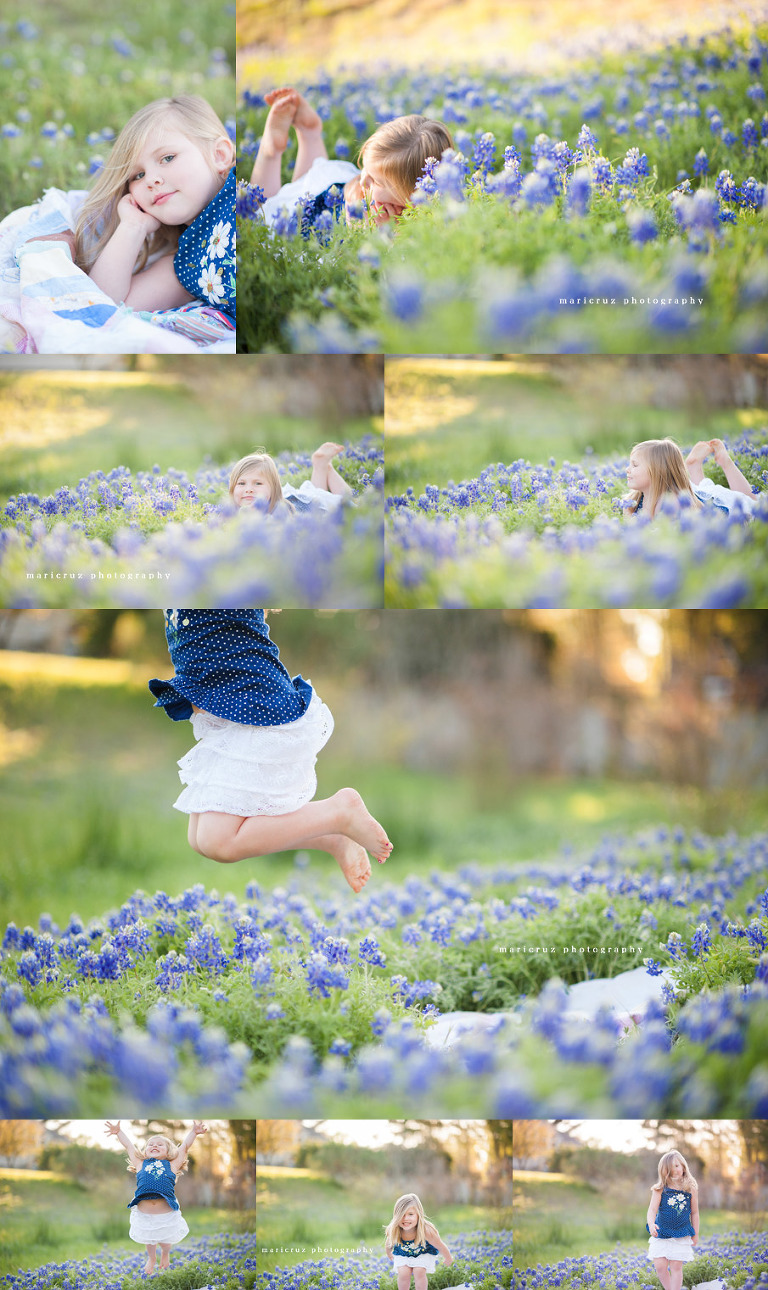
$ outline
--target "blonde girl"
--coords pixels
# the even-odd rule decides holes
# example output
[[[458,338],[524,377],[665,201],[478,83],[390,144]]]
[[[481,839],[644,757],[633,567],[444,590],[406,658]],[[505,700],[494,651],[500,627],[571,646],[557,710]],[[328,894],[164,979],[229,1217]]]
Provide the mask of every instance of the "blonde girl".
[[[437,1256],[442,1255],[447,1267],[454,1262],[448,1247],[441,1241],[436,1226],[426,1217],[420,1198],[414,1194],[407,1194],[398,1198],[394,1207],[393,1217],[385,1231],[385,1250],[397,1273],[397,1290],[409,1290],[413,1274],[414,1290],[426,1290],[428,1273],[435,1271]]]
[[[380,126],[363,145],[358,158],[359,169],[349,162],[328,158],[320,117],[296,89],[285,87],[264,95],[270,109],[251,179],[264,193],[263,215],[267,223],[274,225],[285,207],[292,211],[300,199],[312,198],[303,216],[303,226],[311,225],[327,206],[332,188],[342,189],[348,216],[362,201],[376,225],[399,217],[409,203],[428,157],[439,159],[453,144],[450,133],[443,123],[416,114],[397,118]],[[292,127],[296,132],[298,147],[292,182],[281,186],[281,160]]]
[[[197,95],[158,99],[138,111],[124,126],[79,213],[75,231],[74,260],[108,296],[137,310],[169,309],[197,301],[215,308],[235,324],[234,242],[234,147],[221,121],[208,103]]]
[[[189,1150],[198,1137],[207,1132],[207,1125],[196,1121],[180,1146],[164,1135],[155,1135],[149,1138],[142,1149],[138,1149],[121,1128],[120,1121],[112,1123],[107,1121],[105,1127],[106,1136],[116,1136],[128,1153],[128,1171],[136,1175],[136,1191],[128,1206],[131,1211],[129,1239],[146,1246],[147,1257],[144,1273],[149,1274],[155,1271],[158,1244],[161,1252],[160,1269],[167,1269],[170,1264],[170,1249],[188,1234],[189,1228],[181,1212],[175,1193],[176,1179],[187,1167]]]
[[[310,480],[303,482],[299,489],[282,483],[274,460],[262,447],[240,459],[232,469],[229,482],[229,497],[237,508],[252,507],[261,501],[267,503],[267,514],[310,509],[314,506],[325,511],[335,509],[344,499],[353,497],[353,490],[333,466],[333,457],[343,452],[343,445],[326,441],[312,455],[312,472]]]
[[[755,501],[751,486],[729,455],[721,439],[697,442],[686,459],[673,439],[642,441],[633,447],[626,472],[631,514],[642,512],[652,518],[656,516],[665,496],[686,497],[691,508],[700,509],[704,503],[729,511],[740,505],[747,515],[753,512]],[[702,464],[708,455],[713,455],[716,462],[725,472],[729,487],[716,484],[704,476]]]
[[[699,1238],[698,1187],[685,1159],[679,1152],[673,1150],[662,1156],[658,1166],[658,1180],[651,1190],[651,1198],[647,1213],[647,1227],[650,1235],[648,1256],[653,1263],[663,1290],[681,1290],[683,1277],[683,1264],[695,1259],[694,1248]]]

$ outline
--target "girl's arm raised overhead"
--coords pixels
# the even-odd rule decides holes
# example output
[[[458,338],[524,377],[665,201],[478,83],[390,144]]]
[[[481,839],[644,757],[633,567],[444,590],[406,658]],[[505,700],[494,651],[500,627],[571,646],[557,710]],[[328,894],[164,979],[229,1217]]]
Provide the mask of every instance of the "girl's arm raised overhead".
[[[647,1213],[647,1222],[650,1234],[654,1237],[658,1235],[656,1220],[661,1199],[661,1189],[652,1188],[651,1191],[651,1199]]]
[[[113,1123],[106,1120],[106,1132],[107,1136],[116,1136],[120,1142],[128,1152],[130,1162],[134,1167],[139,1168],[143,1162],[143,1158],[139,1153],[134,1145],[122,1129],[120,1120]]]
[[[192,1129],[190,1129],[180,1147],[177,1155],[174,1160],[170,1162],[173,1172],[179,1172],[187,1160],[189,1150],[197,1138],[208,1131],[208,1126],[201,1122],[195,1121]]]
[[[453,1263],[453,1257],[448,1248],[439,1236],[437,1229],[428,1221],[425,1225],[425,1233],[428,1240],[438,1249],[448,1267]]]
[[[190,302],[193,298],[181,285],[173,269],[173,255],[164,256],[146,269],[137,274],[132,271],[146,239],[160,227],[160,221],[141,209],[130,194],[125,194],[117,205],[120,223],[91,268],[89,275],[96,285],[117,303],[124,303],[135,309],[173,308]]]

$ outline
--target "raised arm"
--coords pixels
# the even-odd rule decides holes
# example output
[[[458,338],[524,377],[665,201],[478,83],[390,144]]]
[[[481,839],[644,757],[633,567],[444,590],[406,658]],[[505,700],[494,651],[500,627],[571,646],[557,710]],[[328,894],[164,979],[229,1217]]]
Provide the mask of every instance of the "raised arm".
[[[656,1189],[651,1189],[651,1199],[647,1213],[647,1220],[648,1226],[651,1236],[658,1237],[658,1229],[655,1221],[657,1216],[661,1198],[661,1191]]]
[[[448,1248],[441,1239],[437,1230],[433,1224],[427,1223],[425,1227],[427,1238],[438,1250],[445,1262],[446,1266],[450,1266],[454,1260]]]
[[[208,1130],[208,1126],[202,1122],[195,1121],[193,1127],[189,1131],[181,1145],[178,1154],[174,1160],[170,1162],[172,1171],[177,1174],[187,1161],[189,1150],[194,1143],[197,1137],[205,1134]]]
[[[143,1162],[143,1158],[125,1132],[121,1129],[121,1121],[113,1122],[105,1121],[105,1131],[108,1136],[116,1136],[120,1142],[127,1150],[131,1164],[138,1169]]]

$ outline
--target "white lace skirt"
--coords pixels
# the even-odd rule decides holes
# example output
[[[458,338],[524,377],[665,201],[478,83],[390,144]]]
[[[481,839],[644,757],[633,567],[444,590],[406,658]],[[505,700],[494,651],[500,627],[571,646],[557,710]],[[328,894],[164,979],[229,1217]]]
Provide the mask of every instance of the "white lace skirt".
[[[139,1244],[177,1244],[189,1233],[189,1228],[180,1211],[170,1209],[160,1213],[151,1213],[142,1211],[135,1207],[131,1208],[129,1238]]]
[[[649,1259],[664,1258],[676,1261],[686,1262],[691,1261],[696,1257],[692,1244],[692,1238],[689,1236],[677,1238],[666,1238],[650,1237],[648,1255]]]
[[[311,801],[317,789],[315,767],[317,755],[333,732],[333,716],[315,693],[307,711],[296,721],[276,726],[254,726],[242,724],[201,712],[191,718],[196,744],[178,763],[180,778],[185,787],[175,803],[175,808],[187,814],[214,811],[242,817],[287,814]]]
[[[393,1254],[393,1262],[394,1268],[406,1267],[409,1268],[425,1268],[428,1273],[434,1272],[436,1267],[437,1255],[425,1252],[417,1256],[406,1256],[397,1254]]]

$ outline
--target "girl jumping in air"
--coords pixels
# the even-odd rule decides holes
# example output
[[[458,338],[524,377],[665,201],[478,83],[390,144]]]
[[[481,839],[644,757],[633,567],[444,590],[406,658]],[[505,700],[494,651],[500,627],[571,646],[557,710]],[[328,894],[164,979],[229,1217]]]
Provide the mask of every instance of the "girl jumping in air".
[[[136,310],[165,310],[198,301],[219,311],[235,326],[234,206],[235,202],[234,147],[221,121],[206,101],[196,95],[155,100],[136,113],[121,130],[78,215],[74,238],[69,238],[74,260],[115,303],[124,303]],[[68,240],[60,235],[50,235],[42,240]]]
[[[262,449],[242,458],[232,469],[229,484],[229,495],[236,507],[245,508],[253,506],[261,500],[266,501],[268,514],[278,511],[318,509],[328,511],[336,508],[343,500],[353,496],[353,490],[333,466],[333,457],[343,451],[343,445],[326,441],[312,455],[312,479],[303,482],[298,490],[290,484],[282,485],[274,460]]]
[[[434,1224],[425,1216],[422,1203],[416,1194],[406,1194],[396,1201],[392,1220],[385,1230],[385,1249],[397,1272],[397,1290],[409,1290],[413,1273],[414,1290],[426,1290],[428,1273],[434,1272],[438,1255],[442,1255],[447,1267],[453,1263],[453,1258],[447,1247],[441,1240]]]
[[[730,457],[721,439],[697,442],[686,459],[673,439],[644,441],[632,449],[627,470],[627,482],[630,488],[630,512],[636,514],[641,511],[654,519],[666,494],[688,498],[691,507],[698,509],[707,504],[729,511],[741,505],[748,516],[754,511],[755,499],[751,485]],[[711,454],[724,472],[730,487],[721,486],[704,476],[702,464]]]
[[[171,1247],[183,1240],[189,1231],[175,1195],[176,1178],[187,1167],[189,1151],[197,1137],[207,1132],[207,1125],[197,1121],[180,1146],[161,1134],[148,1139],[142,1151],[138,1150],[121,1128],[120,1121],[113,1123],[106,1121],[107,1136],[116,1136],[129,1153],[128,1171],[136,1174],[136,1192],[128,1207],[131,1211],[129,1239],[146,1246],[147,1256],[144,1274],[155,1272],[157,1247],[161,1250],[160,1269],[169,1268]]]
[[[263,213],[266,222],[272,224],[284,208],[293,209],[302,198],[311,197],[314,205],[303,214],[303,225],[308,228],[323,210],[328,209],[327,197],[334,187],[343,188],[346,211],[350,216],[362,200],[376,225],[398,217],[409,203],[428,157],[440,159],[444,151],[453,146],[451,135],[442,123],[417,115],[404,116],[381,125],[363,145],[358,158],[361,170],[343,160],[329,159],[324,141],[321,118],[297,90],[285,87],[270,92],[264,97],[270,108],[251,179],[264,193]],[[292,182],[281,185],[281,162],[291,127],[296,133],[298,147]]]
[[[185,610],[166,610],[166,636],[175,674],[170,680],[150,680],[149,689],[172,720],[191,720],[197,745],[179,761],[181,783],[186,785],[174,806],[189,816],[188,841],[199,854],[224,864],[291,849],[319,849],[333,855],[352,890],[359,893],[371,875],[369,854],[383,864],[393,849],[382,826],[369,814],[358,792],[344,787],[327,799],[312,801],[317,787],[315,768],[317,755],[333,731],[333,717],[306,679],[289,675],[270,636],[263,609]]]
[[[658,1169],[658,1181],[651,1190],[651,1198],[647,1213],[647,1227],[650,1235],[648,1256],[653,1263],[663,1290],[681,1290],[683,1277],[683,1264],[695,1258],[693,1247],[698,1243],[699,1219],[697,1185],[683,1156],[678,1151],[670,1151],[660,1158]]]

